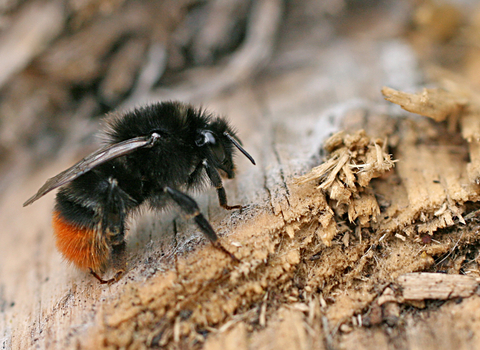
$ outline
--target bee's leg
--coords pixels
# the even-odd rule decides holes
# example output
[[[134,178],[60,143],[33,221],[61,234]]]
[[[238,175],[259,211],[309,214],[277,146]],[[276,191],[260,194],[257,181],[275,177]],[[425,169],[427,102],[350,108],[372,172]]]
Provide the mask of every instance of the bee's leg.
[[[239,209],[244,208],[240,205],[236,205],[230,206],[227,203],[227,198],[225,189],[223,186],[222,180],[219,173],[216,168],[209,165],[207,161],[203,162],[208,176],[211,181],[212,185],[216,188],[220,206],[228,210]]]
[[[188,187],[192,186],[202,177],[203,173],[204,166],[203,162],[200,162],[195,168],[193,172],[190,174],[188,179],[187,180],[187,185]]]
[[[112,266],[116,272],[114,276],[110,279],[106,280],[102,278],[90,267],[90,274],[98,280],[102,284],[110,284],[119,281],[124,274],[126,269],[126,251],[125,253],[126,244],[124,240],[121,244],[115,245],[112,247],[112,251],[111,256]]]
[[[193,217],[196,223],[206,237],[210,240],[214,247],[220,250],[229,256],[235,261],[238,262],[239,260],[231,253],[224,247],[221,244],[218,240],[218,237],[213,228],[200,211],[198,206],[196,202],[189,196],[177,190],[173,189],[167,186],[165,189],[170,196],[180,207],[184,212],[188,218]]]
[[[121,277],[125,274],[126,270],[127,263],[126,244],[123,231],[121,235],[122,236],[122,240],[120,243],[112,245],[112,252],[111,259],[113,268],[116,272],[111,281],[115,282],[121,279]]]
[[[91,270],[91,274],[98,279],[101,284],[109,284],[117,281],[124,275],[126,268],[126,253],[125,230],[125,223],[127,215],[127,209],[135,205],[135,201],[125,192],[119,187],[117,181],[113,178],[108,179],[109,185],[105,195],[105,199],[101,216],[101,227],[107,243],[111,248],[111,254],[109,263],[116,272],[113,278],[106,280],[102,279],[95,271]]]
[[[89,268],[90,272],[91,275],[98,280],[100,284],[105,284],[109,283],[108,281],[103,279],[91,268]]]

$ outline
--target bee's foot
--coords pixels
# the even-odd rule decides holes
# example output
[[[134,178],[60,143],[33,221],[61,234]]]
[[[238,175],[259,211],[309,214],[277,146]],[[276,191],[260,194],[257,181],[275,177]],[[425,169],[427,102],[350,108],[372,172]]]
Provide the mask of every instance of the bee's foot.
[[[125,272],[126,271],[122,270],[117,271],[117,272],[113,278],[106,280],[102,279],[92,268],[89,268],[90,272],[91,275],[98,280],[100,284],[111,284],[118,281],[122,277]]]

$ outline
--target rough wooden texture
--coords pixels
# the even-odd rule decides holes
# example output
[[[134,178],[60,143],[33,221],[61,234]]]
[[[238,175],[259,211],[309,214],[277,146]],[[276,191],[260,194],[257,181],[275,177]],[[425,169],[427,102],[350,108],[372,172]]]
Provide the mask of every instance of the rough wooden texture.
[[[468,102],[465,98],[460,98],[456,95],[440,89],[424,89],[421,93],[415,94],[411,94],[395,90],[388,87],[383,87],[382,92],[386,100],[397,104],[407,111],[429,117],[439,122],[446,120],[448,116],[453,119],[457,117]]]
[[[77,129],[94,129],[97,122],[73,119],[70,136],[77,137],[65,142],[59,158],[30,174],[13,169],[0,199],[0,222],[2,226],[0,252],[0,346],[15,349],[144,349],[148,348],[331,349],[401,349],[478,348],[480,329],[478,284],[479,246],[477,216],[478,187],[466,174],[470,149],[461,134],[433,121],[407,114],[381,99],[380,88],[386,85],[401,91],[418,85],[421,80],[416,55],[405,41],[399,39],[409,14],[404,2],[395,1],[366,10],[341,13],[333,20],[314,12],[316,1],[301,1],[288,8],[272,59],[259,76],[236,85],[224,84],[231,89],[218,94],[218,79],[209,87],[210,74],[204,79],[205,91],[177,87],[177,93],[229,117],[247,148],[258,162],[256,168],[239,156],[237,179],[225,183],[230,202],[249,205],[241,212],[226,212],[219,207],[214,189],[197,196],[200,206],[221,237],[223,243],[242,260],[238,265],[208,245],[194,225],[172,212],[156,214],[146,212],[131,221],[128,246],[130,270],[120,282],[104,287],[91,277],[65,264],[55,249],[50,224],[53,196],[47,196],[35,205],[22,210],[21,204],[48,178],[69,166],[88,151],[79,149]],[[388,140],[380,153],[399,160],[393,169],[365,185],[370,207],[375,200],[380,211],[377,222],[360,223],[318,188],[321,183],[293,181],[320,163],[322,147],[328,136],[342,127],[352,134],[363,128],[373,139]],[[439,271],[470,276],[472,296],[440,303],[427,300],[411,301],[406,306],[399,298],[398,278],[416,271]],[[335,220],[335,231],[328,248],[322,238],[331,220]],[[276,5],[278,1],[259,1],[259,9]],[[342,175],[334,180],[355,183],[351,177]],[[267,61],[260,59],[250,67],[259,67]],[[273,35],[277,30],[271,28],[263,34]]]
[[[397,281],[402,289],[402,297],[406,300],[414,300],[437,299],[441,300],[450,299],[461,297],[471,297],[479,285],[479,281],[472,277],[460,275],[451,275],[424,273],[418,273],[416,274],[407,274],[400,277]]]

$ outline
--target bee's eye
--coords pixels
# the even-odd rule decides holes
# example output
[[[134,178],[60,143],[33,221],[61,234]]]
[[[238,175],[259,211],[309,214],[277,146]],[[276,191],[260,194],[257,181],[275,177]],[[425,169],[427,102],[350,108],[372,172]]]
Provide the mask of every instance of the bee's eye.
[[[201,131],[197,139],[196,140],[196,145],[200,147],[201,147],[207,144],[212,152],[217,161],[222,162],[225,158],[225,152],[223,146],[218,142],[217,141],[214,135],[211,131],[210,131],[205,130]]]

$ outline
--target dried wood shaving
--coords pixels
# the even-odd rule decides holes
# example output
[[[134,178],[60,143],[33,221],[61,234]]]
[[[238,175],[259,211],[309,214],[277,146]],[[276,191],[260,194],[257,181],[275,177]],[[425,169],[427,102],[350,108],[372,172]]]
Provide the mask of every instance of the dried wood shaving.
[[[441,89],[423,89],[422,93],[413,94],[395,90],[388,87],[383,87],[382,92],[386,100],[399,105],[404,109],[410,112],[429,117],[438,122],[444,121],[448,118],[453,118],[458,117],[466,106],[468,102],[466,98],[457,95]]]
[[[373,178],[378,178],[393,168],[395,162],[386,151],[386,142],[379,139],[373,139],[366,135],[364,129],[352,134],[346,134],[343,130],[330,137],[325,143],[325,150],[330,152],[329,158],[321,165],[313,169],[307,174],[294,180],[299,185],[315,181],[320,182],[317,188],[326,194],[327,198],[334,202],[329,205],[336,210],[336,214],[348,213],[349,222],[354,222],[358,219],[359,226],[368,226],[371,220],[376,223],[380,210],[375,196],[367,186]],[[334,236],[328,235],[328,240],[324,239],[324,243],[328,244]]]
[[[318,187],[323,190],[327,190],[332,187],[335,179],[337,179],[353,191],[357,191],[356,184],[363,188],[367,187],[371,179],[382,175],[394,167],[394,162],[389,154],[385,150],[386,142],[378,139],[374,140],[365,134],[365,130],[361,130],[352,135],[347,134],[343,131],[337,133],[329,138],[325,143],[324,149],[330,153],[329,159],[321,165],[315,168],[309,173],[301,177],[296,180],[299,184],[320,179],[321,183]]]
[[[451,275],[436,273],[409,273],[398,278],[397,282],[402,291],[402,296],[403,300],[414,300],[437,299],[442,300],[463,297],[468,297],[473,295],[479,285],[480,281],[478,278],[462,275]]]
[[[386,87],[381,90],[387,100],[400,105],[405,110],[432,118],[438,122],[448,119],[449,123],[449,130],[453,133],[458,122],[462,135],[469,144],[471,161],[467,166],[467,170],[470,181],[480,185],[480,110],[479,95],[465,84],[459,82],[457,77],[457,81],[447,80],[444,86],[450,90],[438,89],[425,89],[420,93],[414,94],[402,92]],[[455,77],[451,73],[450,77]]]
[[[447,120],[448,130],[435,130],[433,126],[423,125],[431,132],[429,144],[419,139],[426,137],[418,130],[423,126],[405,126],[404,137],[398,146],[397,156],[400,160],[397,171],[405,188],[406,198],[392,196],[386,191],[381,193],[389,198],[390,205],[385,212],[385,220],[381,220],[378,228],[390,232],[402,230],[408,235],[414,232],[433,234],[437,229],[454,225],[456,221],[465,222],[462,216],[465,202],[475,202],[479,200],[477,185],[480,181],[479,137],[480,133],[478,95],[464,86],[461,87],[450,80],[448,85],[451,91],[440,89],[424,89],[421,93],[411,94],[385,87],[381,90],[386,99],[399,105],[408,111],[430,117],[438,122]],[[457,124],[461,130],[461,134],[468,144],[468,154],[456,132]],[[445,142],[445,134],[449,134],[449,142]],[[468,157],[472,160],[469,164],[464,160]]]

